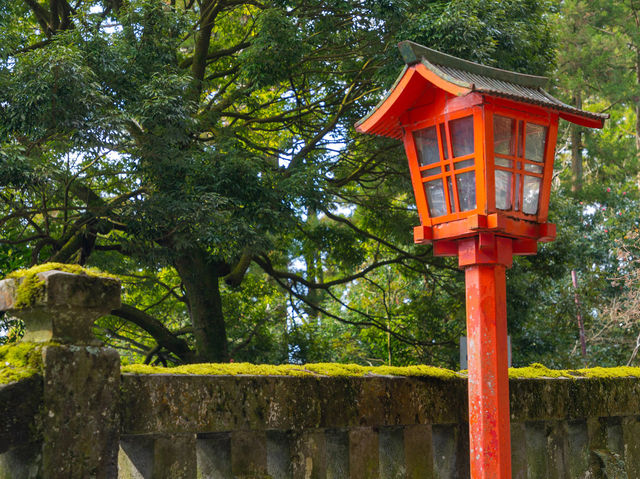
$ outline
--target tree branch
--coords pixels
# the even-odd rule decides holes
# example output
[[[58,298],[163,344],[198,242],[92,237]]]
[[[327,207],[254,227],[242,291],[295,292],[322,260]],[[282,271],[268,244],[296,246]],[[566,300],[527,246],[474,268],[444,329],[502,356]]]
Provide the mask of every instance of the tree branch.
[[[250,42],[243,42],[231,47],[214,51],[207,54],[206,58],[205,58],[207,62],[221,58],[225,56],[231,55],[246,48],[250,46]],[[193,64],[194,60],[194,56],[186,58],[179,64],[180,68],[188,68]]]
[[[186,341],[177,337],[157,319],[134,307],[123,303],[120,308],[112,311],[111,313],[136,325],[148,333],[155,339],[159,346],[163,347],[177,356],[185,362],[195,362],[196,358],[195,354],[189,347]]]
[[[268,257],[263,256],[252,258],[266,273],[275,278],[287,279],[311,289],[319,289],[328,290],[330,287],[344,284],[363,277],[368,273],[376,268],[390,264],[400,263],[403,258],[400,256],[392,259],[376,262],[368,266],[359,272],[336,280],[321,283],[309,281],[298,275],[285,271],[275,270]]]

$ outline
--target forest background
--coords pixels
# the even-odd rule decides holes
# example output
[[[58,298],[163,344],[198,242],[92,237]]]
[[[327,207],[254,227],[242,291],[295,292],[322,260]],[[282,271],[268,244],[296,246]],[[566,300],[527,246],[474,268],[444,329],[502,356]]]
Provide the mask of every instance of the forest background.
[[[175,364],[199,361],[285,363],[330,361],[393,365],[426,364],[458,368],[458,339],[465,334],[464,277],[453,259],[433,257],[430,246],[412,245],[412,229],[418,222],[404,151],[398,142],[356,134],[352,125],[378,102],[403,67],[395,44],[406,39],[483,64],[550,77],[552,94],[575,106],[612,115],[601,132],[561,123],[560,127],[550,217],[559,227],[557,241],[540,246],[538,256],[517,258],[507,277],[508,320],[515,366],[538,362],[554,367],[635,364],[640,334],[639,214],[640,208],[640,1],[448,0],[13,0],[0,3],[0,277],[16,269],[52,261],[92,266],[116,275],[123,281],[123,306],[95,326],[98,336],[121,351],[124,362]],[[21,323],[7,316],[0,319],[0,343],[20,338]],[[578,317],[584,322],[586,352],[581,353]]]

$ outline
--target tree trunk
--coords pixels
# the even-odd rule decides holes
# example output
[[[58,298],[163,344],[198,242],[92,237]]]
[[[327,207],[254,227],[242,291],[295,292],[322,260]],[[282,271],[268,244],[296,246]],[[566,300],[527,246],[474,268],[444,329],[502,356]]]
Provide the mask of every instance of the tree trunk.
[[[571,164],[572,174],[571,191],[575,193],[581,191],[583,183],[583,165],[582,142],[582,127],[572,123],[570,127],[571,145]],[[582,100],[580,92],[575,92],[573,99],[573,104],[577,108],[582,109]]]
[[[306,279],[311,282],[324,282],[322,260],[317,250],[313,249],[304,254],[306,266]],[[307,294],[307,299],[311,305],[319,306],[323,298],[323,291],[316,289],[310,289]],[[310,208],[307,215],[307,225],[316,226],[319,222],[317,212],[315,209]],[[319,311],[310,306],[306,308],[309,318],[315,321],[319,318]]]
[[[638,159],[640,160],[640,99],[637,95],[635,98],[634,96],[636,118],[635,125],[635,134],[636,154]],[[635,64],[636,76],[636,87],[640,89],[640,48],[636,48],[636,60]],[[640,170],[637,174],[636,182],[640,190]],[[637,20],[635,24],[638,24]],[[636,15],[636,19],[638,18]]]
[[[192,323],[198,360],[204,362],[228,362],[228,355],[226,329],[219,287],[219,279],[226,272],[222,264],[209,262],[207,253],[199,249],[192,249],[176,259],[175,266],[183,283],[188,301],[187,302]]]

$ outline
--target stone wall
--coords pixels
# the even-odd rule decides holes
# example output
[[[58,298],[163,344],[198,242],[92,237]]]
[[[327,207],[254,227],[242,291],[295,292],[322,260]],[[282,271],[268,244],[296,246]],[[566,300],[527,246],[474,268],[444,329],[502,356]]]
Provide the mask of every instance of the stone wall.
[[[197,471],[202,477],[347,478],[468,478],[468,446],[466,388],[465,380],[444,380],[436,378],[378,377],[351,378],[237,377],[151,375],[147,376],[123,375],[122,381],[125,400],[122,421],[122,444],[119,461],[122,477],[153,477],[132,472],[137,469]],[[511,379],[513,478],[640,478],[640,380],[628,378],[606,379],[589,378],[576,380],[556,379]],[[169,444],[173,445],[177,454],[168,453]]]
[[[62,335],[50,334],[52,342],[45,343],[40,373],[20,381],[0,386],[0,478],[240,478],[449,478],[468,478],[468,447],[466,382],[459,378],[377,376],[357,377],[306,376],[302,377],[120,374],[118,354],[93,343],[83,330],[81,339],[70,337],[68,326]],[[511,379],[513,478],[640,478],[640,378],[587,378],[579,379]],[[85,308],[76,297],[72,310],[64,309],[65,322],[73,315],[99,316],[97,307]],[[37,307],[54,323],[57,309],[44,299]],[[78,281],[82,279],[50,274],[44,281]],[[0,284],[0,309],[12,309],[2,304],[4,285]],[[91,278],[91,288],[99,288],[101,283]],[[28,311],[21,311],[29,329]],[[42,331],[42,314],[38,315],[38,328]]]

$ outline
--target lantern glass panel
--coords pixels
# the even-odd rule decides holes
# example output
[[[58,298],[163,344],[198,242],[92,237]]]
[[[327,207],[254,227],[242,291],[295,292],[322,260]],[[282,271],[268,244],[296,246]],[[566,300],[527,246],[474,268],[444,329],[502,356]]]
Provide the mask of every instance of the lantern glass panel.
[[[515,155],[515,137],[516,139],[515,131],[516,123],[514,119],[497,115],[495,115],[493,119],[494,133],[494,153],[499,154],[513,156]]]
[[[441,173],[441,169],[440,167],[436,167],[434,168],[430,168],[423,171],[422,173],[424,177],[427,177],[439,174]]]
[[[495,163],[496,165],[508,168],[512,168],[513,167],[513,163],[512,160],[510,160],[502,158],[497,158],[496,156],[495,161]]]
[[[457,170],[465,168],[474,166],[474,159],[470,159],[466,160],[460,161],[454,164],[454,168]]]
[[[459,157],[471,154],[474,152],[474,140],[473,117],[471,116],[449,121],[449,129],[451,137],[452,148],[454,157]]]
[[[537,173],[542,173],[543,167],[542,169],[542,165],[539,165],[531,164],[528,163],[524,165],[524,169],[527,171]]]
[[[503,210],[509,210],[512,206],[512,173],[507,171],[495,170],[495,184],[496,204],[496,208]]]
[[[429,216],[434,217],[441,216],[447,214],[443,184],[441,179],[436,179],[438,180],[430,181],[425,183],[425,192],[426,192],[429,210]]]
[[[418,130],[413,133],[416,147],[418,152],[418,156],[420,165],[423,166],[429,165],[440,161],[439,149],[436,128],[435,126],[419,130]]]
[[[476,208],[476,191],[475,172],[473,171],[462,173],[456,175],[459,204],[461,211],[468,211]]]
[[[526,159],[538,162],[543,162],[546,138],[547,134],[547,127],[531,123],[527,123],[526,128],[525,151],[525,157]]]
[[[526,214],[536,214],[538,210],[539,196],[541,178],[526,175],[524,176],[523,197],[523,206],[522,211]]]

